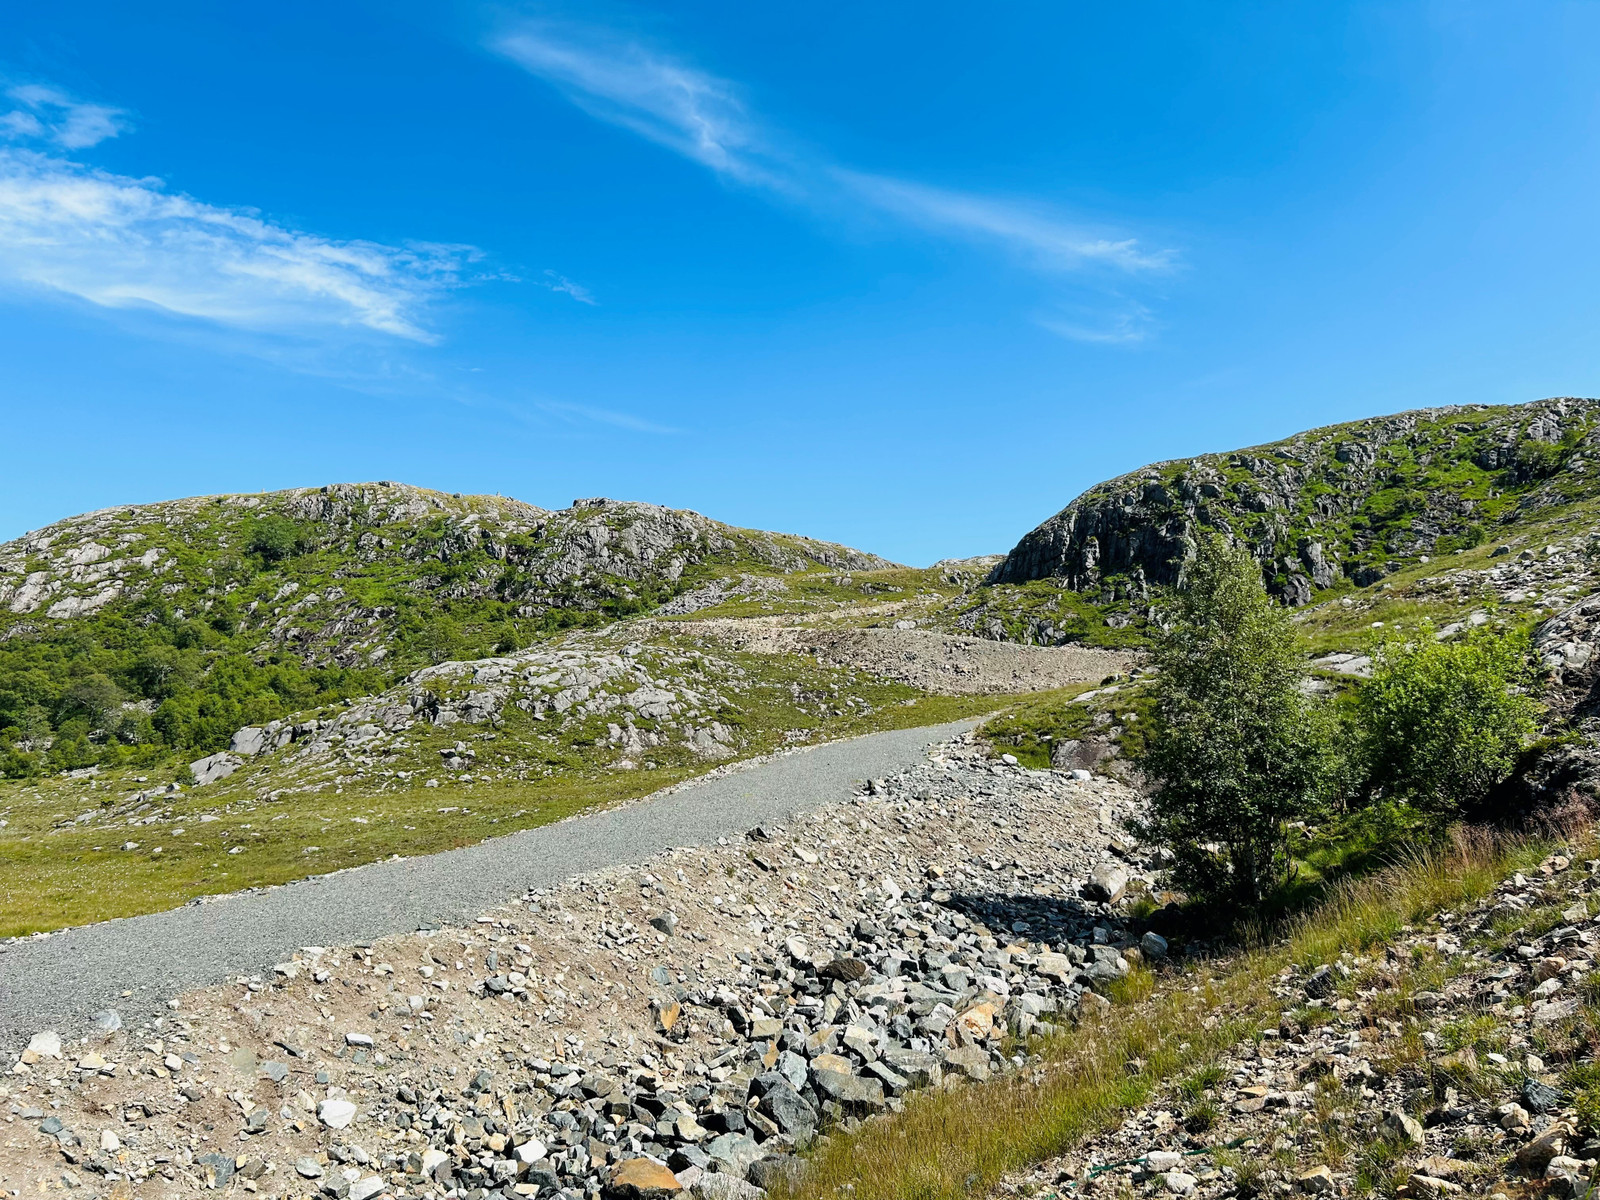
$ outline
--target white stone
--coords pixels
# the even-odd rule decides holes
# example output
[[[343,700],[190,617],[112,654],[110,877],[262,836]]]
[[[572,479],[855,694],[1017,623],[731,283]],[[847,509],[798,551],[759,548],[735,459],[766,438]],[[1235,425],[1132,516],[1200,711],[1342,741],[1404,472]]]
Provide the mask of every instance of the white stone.
[[[369,1200],[385,1190],[388,1186],[381,1176],[372,1175],[358,1180],[351,1184],[348,1194],[348,1200]]]
[[[318,1119],[326,1126],[332,1129],[343,1129],[350,1125],[356,1114],[356,1106],[348,1100],[334,1098],[325,1100],[318,1106],[317,1113]]]
[[[516,1147],[514,1154],[515,1159],[521,1163],[530,1164],[546,1157],[548,1153],[548,1148],[544,1143],[535,1138],[521,1144]]]
[[[27,1049],[39,1057],[62,1059],[62,1045],[60,1036],[53,1031],[45,1031],[35,1035],[30,1041]]]

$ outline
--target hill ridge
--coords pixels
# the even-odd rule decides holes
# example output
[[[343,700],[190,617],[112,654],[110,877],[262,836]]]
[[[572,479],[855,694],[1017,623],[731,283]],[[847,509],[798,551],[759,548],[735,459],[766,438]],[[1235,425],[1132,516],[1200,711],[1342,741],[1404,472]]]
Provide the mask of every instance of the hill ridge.
[[[1263,445],[1160,461],[1094,485],[1023,537],[989,576],[990,583],[1015,584],[1055,578],[1074,590],[1122,597],[1180,583],[1200,528],[1213,528],[1248,546],[1262,564],[1272,590],[1287,604],[1302,605],[1346,579],[1360,587],[1374,582],[1421,555],[1476,545],[1494,520],[1515,519],[1593,493],[1588,464],[1600,443],[1600,400],[1555,396],[1521,405],[1447,405],[1323,426]]]

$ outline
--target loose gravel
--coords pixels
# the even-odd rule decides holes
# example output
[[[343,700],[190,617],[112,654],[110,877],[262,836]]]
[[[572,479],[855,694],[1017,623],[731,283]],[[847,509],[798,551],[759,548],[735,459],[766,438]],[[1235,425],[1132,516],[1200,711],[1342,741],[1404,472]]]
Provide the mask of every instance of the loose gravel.
[[[924,761],[927,746],[970,729],[975,721],[887,732],[796,751],[739,766],[620,807],[431,856],[375,864],[278,887],[198,902],[176,910],[82,927],[0,945],[0,1050],[16,1051],[41,1027],[72,1034],[87,1029],[92,1013],[113,1007],[134,1020],[156,1013],[179,991],[267,970],[300,946],[352,944],[419,929],[468,922],[484,909],[531,889],[552,886],[577,875],[649,857],[667,848],[697,845],[849,795],[855,783]]]

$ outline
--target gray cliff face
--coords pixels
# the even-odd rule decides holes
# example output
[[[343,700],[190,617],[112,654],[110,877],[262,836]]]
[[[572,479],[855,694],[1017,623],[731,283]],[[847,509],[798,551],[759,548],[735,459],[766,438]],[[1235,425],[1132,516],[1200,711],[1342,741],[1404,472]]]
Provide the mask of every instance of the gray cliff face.
[[[1105,598],[1143,596],[1150,586],[1180,587],[1201,531],[1210,529],[1247,548],[1261,564],[1270,588],[1287,604],[1302,604],[1347,576],[1361,587],[1379,580],[1407,558],[1440,552],[1485,536],[1484,524],[1571,499],[1585,489],[1598,438],[1599,400],[1559,398],[1513,407],[1457,406],[1411,412],[1314,430],[1268,446],[1159,463],[1096,486],[1025,536],[990,575],[989,582],[1011,584],[1054,578],[1075,591],[1098,592]]]

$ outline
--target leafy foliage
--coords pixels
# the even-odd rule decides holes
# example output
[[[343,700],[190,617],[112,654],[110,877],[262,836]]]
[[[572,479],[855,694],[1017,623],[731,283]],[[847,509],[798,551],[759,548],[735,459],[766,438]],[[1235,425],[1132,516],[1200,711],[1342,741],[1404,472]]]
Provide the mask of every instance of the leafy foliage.
[[[249,530],[247,544],[248,549],[259,556],[266,564],[275,563],[307,548],[308,541],[294,522],[282,516],[270,514],[254,520]]]
[[[1362,759],[1369,789],[1440,816],[1458,816],[1477,808],[1495,785],[1508,777],[1535,728],[1536,705],[1522,690],[1530,681],[1526,635],[1500,635],[1483,627],[1454,642],[1438,642],[1425,624],[1414,631],[1390,634],[1375,647],[1373,677],[1359,689],[1356,700]]]
[[[1287,613],[1266,594],[1257,566],[1247,553],[1212,537],[1202,541],[1185,591],[1178,594],[1173,621],[1156,637],[1154,654],[1158,669],[1154,708],[1140,764],[1157,785],[1145,834],[1175,852],[1174,880],[1192,893],[1254,906],[1289,870],[1286,823],[1318,813],[1331,796],[1341,768],[1335,748],[1335,722],[1328,706],[1305,689],[1305,658]]]

